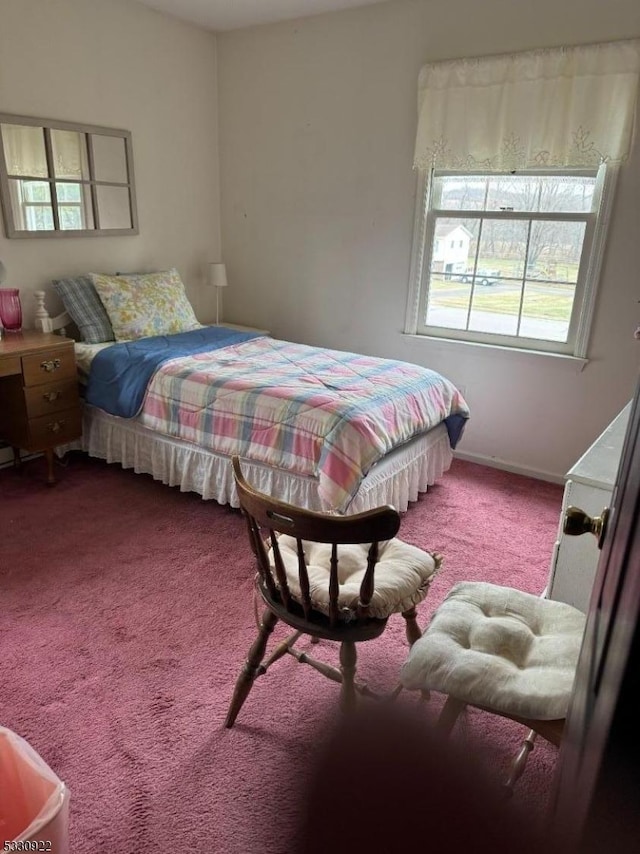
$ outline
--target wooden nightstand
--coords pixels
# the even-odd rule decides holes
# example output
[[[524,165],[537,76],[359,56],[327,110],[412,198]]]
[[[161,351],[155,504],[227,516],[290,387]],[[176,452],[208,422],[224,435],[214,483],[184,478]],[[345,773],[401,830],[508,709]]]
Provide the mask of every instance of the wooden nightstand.
[[[259,333],[264,335],[268,335],[270,334],[269,330],[256,328],[255,327],[243,325],[222,321],[217,325],[239,331]],[[213,323],[209,324],[214,326],[217,324]]]
[[[45,452],[48,466],[47,483],[55,483],[53,468],[53,450],[56,446],[77,438],[82,434],[81,417],[73,341],[57,335],[31,331],[5,334],[0,340],[0,437],[13,446],[15,462],[19,462],[19,448],[32,452]]]

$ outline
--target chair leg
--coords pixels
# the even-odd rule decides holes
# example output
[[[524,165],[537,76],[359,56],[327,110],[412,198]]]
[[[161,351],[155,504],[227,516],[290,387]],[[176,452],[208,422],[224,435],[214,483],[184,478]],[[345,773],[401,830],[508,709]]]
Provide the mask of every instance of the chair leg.
[[[449,695],[440,714],[437,725],[438,729],[445,737],[450,734],[458,718],[466,706],[464,702]]]
[[[415,606],[402,612],[402,615],[405,621],[406,636],[409,644],[411,647],[422,635],[417,622],[417,612]],[[387,698],[390,701],[395,701],[404,688],[400,682]]]
[[[417,611],[415,605],[409,609],[403,612],[402,615],[405,620],[406,626],[405,625],[407,639],[411,647],[417,640],[421,638],[422,634],[417,622]]]
[[[509,798],[513,795],[513,790],[516,783],[524,771],[529,755],[533,750],[535,745],[535,739],[537,734],[532,728],[524,740],[517,755],[512,763],[509,776],[504,785],[505,796]]]
[[[355,677],[357,657],[356,646],[354,642],[348,641],[342,641],[340,648],[340,660],[342,679],[340,702],[342,710],[347,713],[354,710],[356,703]]]
[[[238,714],[252,687],[254,680],[262,672],[261,663],[265,653],[268,639],[278,621],[276,615],[267,608],[263,614],[258,636],[251,647],[247,658],[238,678],[225,722],[225,727],[232,728]]]

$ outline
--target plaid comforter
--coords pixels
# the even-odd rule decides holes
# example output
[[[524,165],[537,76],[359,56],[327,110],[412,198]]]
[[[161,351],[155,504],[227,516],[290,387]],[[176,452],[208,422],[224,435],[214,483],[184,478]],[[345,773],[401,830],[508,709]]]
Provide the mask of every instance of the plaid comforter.
[[[140,415],[141,423],[150,428],[227,455],[235,454],[275,467],[318,478],[320,495],[328,509],[344,511],[371,466],[394,448],[452,416],[468,417],[468,409],[457,388],[436,372],[407,363],[318,348],[261,337],[212,351],[173,359],[162,364],[151,379]]]

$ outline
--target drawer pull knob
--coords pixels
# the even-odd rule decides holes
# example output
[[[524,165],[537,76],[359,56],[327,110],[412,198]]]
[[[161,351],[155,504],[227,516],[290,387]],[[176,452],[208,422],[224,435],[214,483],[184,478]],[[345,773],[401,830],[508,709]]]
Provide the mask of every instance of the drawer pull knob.
[[[58,369],[61,365],[61,360],[58,358],[51,360],[46,360],[40,363],[40,367],[46,372],[52,372]]]
[[[57,391],[47,392],[42,395],[44,400],[50,403],[54,402],[61,397],[61,392]]]
[[[48,424],[47,427],[48,431],[56,434],[60,431],[66,422],[63,420],[59,420],[61,421],[56,421]]]

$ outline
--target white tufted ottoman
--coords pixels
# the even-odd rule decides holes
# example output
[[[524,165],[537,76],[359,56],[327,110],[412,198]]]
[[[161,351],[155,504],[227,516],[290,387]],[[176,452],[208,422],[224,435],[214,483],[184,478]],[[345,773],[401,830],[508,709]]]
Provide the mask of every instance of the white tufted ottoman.
[[[552,742],[558,743],[569,704],[586,618],[580,611],[566,604],[540,598],[511,588],[485,583],[464,582],[454,586],[436,612],[422,638],[415,643],[401,672],[401,682],[406,688],[440,692],[449,696],[443,715],[449,717],[444,729],[450,729],[466,703],[523,722]]]
[[[413,646],[401,674],[402,685],[411,689],[432,690],[456,697],[466,703],[490,708],[503,713],[548,720],[562,718],[566,715],[585,623],[585,616],[575,608],[513,589],[480,582],[465,582],[454,586],[437,610],[423,636]]]

